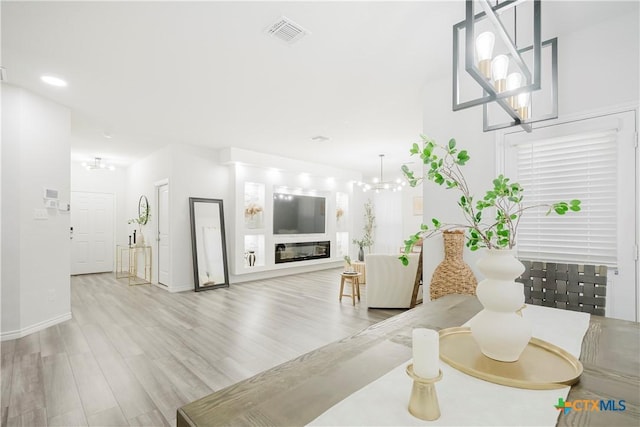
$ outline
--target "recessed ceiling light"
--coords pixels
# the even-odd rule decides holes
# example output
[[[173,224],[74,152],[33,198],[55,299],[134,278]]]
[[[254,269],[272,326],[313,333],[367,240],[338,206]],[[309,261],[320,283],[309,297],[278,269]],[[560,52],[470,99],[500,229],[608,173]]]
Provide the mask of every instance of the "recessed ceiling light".
[[[59,78],[52,76],[48,75],[44,75],[40,77],[42,81],[50,85],[58,87],[65,87],[67,86],[67,82]]]

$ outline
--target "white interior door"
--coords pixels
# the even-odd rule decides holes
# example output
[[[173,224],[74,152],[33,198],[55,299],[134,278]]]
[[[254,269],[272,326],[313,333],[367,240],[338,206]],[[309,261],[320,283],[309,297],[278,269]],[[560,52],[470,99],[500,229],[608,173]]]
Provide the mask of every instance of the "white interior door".
[[[114,246],[113,241],[114,237],[113,224],[114,198],[113,194],[84,192],[72,192],[70,217],[72,230],[71,251],[71,274],[86,274],[113,271]]]
[[[157,187],[158,189],[158,246],[158,283],[168,286],[170,285],[170,250],[169,227],[169,188],[168,184],[164,184]]]

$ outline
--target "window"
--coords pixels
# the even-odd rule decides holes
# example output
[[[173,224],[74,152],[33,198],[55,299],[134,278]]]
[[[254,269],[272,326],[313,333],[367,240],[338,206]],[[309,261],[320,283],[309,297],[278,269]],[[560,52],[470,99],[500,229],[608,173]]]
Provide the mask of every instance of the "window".
[[[564,216],[548,215],[546,207],[529,210],[520,221],[517,244],[518,256],[525,259],[604,265],[615,267],[617,263],[617,223],[616,219],[617,205],[616,200],[617,172],[617,131],[613,129],[574,134],[514,145],[518,181],[525,190],[525,200],[532,205],[548,204],[561,200],[581,199],[583,210],[578,214],[569,213]]]
[[[635,148],[636,134],[635,111],[628,111],[539,128],[528,134],[522,131],[504,132],[501,143],[503,147],[497,151],[504,154],[504,174],[523,186],[527,205],[543,204],[561,200],[581,199],[583,209],[578,213],[568,213],[564,216],[546,215],[546,209],[532,209],[523,215],[518,230],[516,250],[519,258],[542,261],[605,265],[610,269],[607,293],[607,316],[636,321],[636,304],[640,303],[636,273],[637,239],[638,239],[636,153]]]

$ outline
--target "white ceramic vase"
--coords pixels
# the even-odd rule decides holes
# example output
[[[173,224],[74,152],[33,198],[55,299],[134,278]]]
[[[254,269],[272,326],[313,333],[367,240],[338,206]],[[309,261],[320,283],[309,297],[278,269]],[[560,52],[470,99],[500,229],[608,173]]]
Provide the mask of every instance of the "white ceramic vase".
[[[145,245],[145,241],[144,236],[141,230],[140,231],[139,233],[138,233],[136,245],[138,247],[144,247]]]
[[[527,345],[531,337],[531,324],[517,312],[524,304],[524,292],[523,285],[514,281],[524,270],[524,266],[514,255],[514,251],[506,249],[487,250],[486,255],[477,262],[477,266],[486,278],[479,283],[477,289],[477,296],[484,308],[471,322],[471,333],[484,355],[498,361],[509,362],[517,361]]]

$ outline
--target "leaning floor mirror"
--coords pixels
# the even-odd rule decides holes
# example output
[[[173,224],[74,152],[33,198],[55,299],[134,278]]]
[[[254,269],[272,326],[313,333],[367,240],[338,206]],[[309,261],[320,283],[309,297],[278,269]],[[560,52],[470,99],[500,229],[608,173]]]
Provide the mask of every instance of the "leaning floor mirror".
[[[223,207],[222,199],[189,198],[190,210],[193,262],[195,292],[229,286],[226,246]]]

